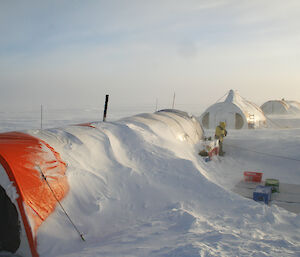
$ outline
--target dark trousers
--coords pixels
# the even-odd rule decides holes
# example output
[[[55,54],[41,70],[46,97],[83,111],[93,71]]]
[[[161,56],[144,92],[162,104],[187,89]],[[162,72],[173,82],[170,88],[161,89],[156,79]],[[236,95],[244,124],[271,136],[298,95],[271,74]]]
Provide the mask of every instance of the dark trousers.
[[[222,143],[220,139],[219,141],[219,155],[222,156],[224,155],[223,148],[223,141]]]

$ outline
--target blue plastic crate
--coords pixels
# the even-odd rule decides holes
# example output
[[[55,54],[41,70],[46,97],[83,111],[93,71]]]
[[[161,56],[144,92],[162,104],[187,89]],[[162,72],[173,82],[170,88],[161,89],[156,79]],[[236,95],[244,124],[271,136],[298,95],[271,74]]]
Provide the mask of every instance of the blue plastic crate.
[[[272,187],[268,186],[266,186],[258,185],[253,193],[253,200],[258,201],[262,201],[266,204],[268,204],[271,199],[272,189]]]

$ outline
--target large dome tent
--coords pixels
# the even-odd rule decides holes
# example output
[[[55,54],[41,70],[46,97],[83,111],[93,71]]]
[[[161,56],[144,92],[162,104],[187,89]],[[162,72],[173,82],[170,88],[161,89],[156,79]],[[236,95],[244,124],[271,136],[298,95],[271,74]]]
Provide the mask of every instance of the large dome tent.
[[[200,121],[203,127],[207,129],[212,129],[216,127],[222,121],[226,122],[226,127],[230,129],[237,129],[256,128],[261,127],[266,125],[266,118],[264,114],[260,108],[255,104],[245,99],[239,95],[237,91],[230,90],[224,102],[218,102],[208,107],[200,117]]]
[[[261,107],[262,111],[267,115],[283,115],[296,114],[300,114],[300,103],[296,101],[291,101],[285,100],[284,98],[280,100],[271,100],[264,103]]]

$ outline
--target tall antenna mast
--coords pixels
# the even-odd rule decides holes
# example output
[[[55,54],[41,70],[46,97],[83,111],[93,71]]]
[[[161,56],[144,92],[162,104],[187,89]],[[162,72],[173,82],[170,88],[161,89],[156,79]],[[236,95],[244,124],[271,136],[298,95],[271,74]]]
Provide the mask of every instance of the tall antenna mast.
[[[172,109],[174,109],[175,103],[175,91],[173,97]]]

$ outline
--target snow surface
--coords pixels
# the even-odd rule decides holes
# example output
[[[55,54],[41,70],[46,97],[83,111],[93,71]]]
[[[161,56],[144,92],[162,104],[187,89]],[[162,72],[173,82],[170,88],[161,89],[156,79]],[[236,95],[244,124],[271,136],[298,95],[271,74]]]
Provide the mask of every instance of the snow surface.
[[[267,206],[242,197],[231,191],[234,185],[242,179],[243,170],[264,172],[264,177],[276,178],[285,183],[300,184],[300,162],[292,159],[300,159],[300,128],[278,129],[242,130],[238,131],[230,130],[224,142],[225,157],[214,157],[211,162],[206,162],[198,154],[200,146],[187,139],[191,132],[190,124],[186,124],[181,127],[160,122],[151,123],[139,116],[116,121],[96,124],[96,128],[72,126],[47,130],[31,130],[30,133],[45,140],[59,152],[68,165],[67,174],[71,190],[62,203],[79,230],[83,233],[86,241],[82,241],[59,207],[38,230],[38,249],[41,257],[60,256],[70,257],[85,256],[167,256],[190,257],[199,256],[300,256],[300,216],[275,206]],[[267,153],[291,158],[286,159],[258,153]],[[206,136],[213,135],[213,131],[206,131]]]

